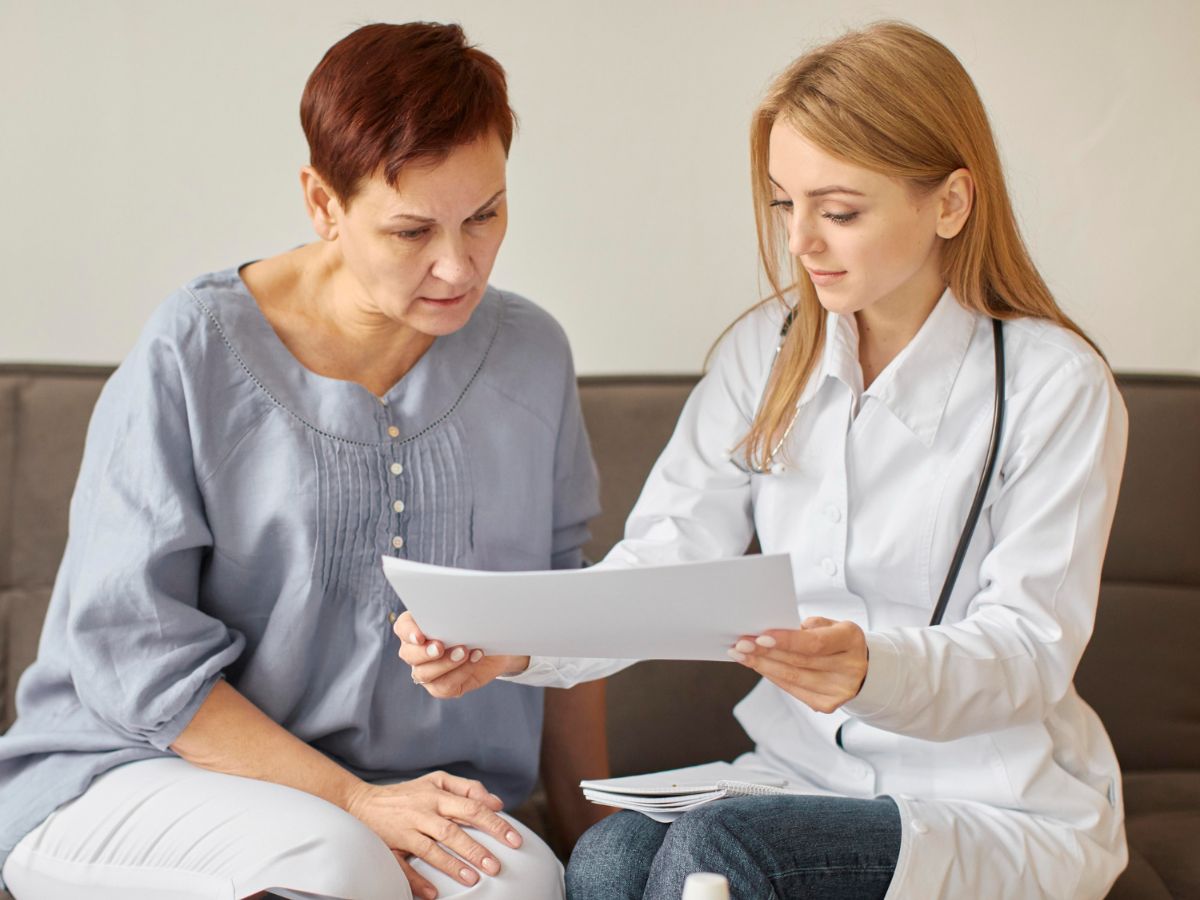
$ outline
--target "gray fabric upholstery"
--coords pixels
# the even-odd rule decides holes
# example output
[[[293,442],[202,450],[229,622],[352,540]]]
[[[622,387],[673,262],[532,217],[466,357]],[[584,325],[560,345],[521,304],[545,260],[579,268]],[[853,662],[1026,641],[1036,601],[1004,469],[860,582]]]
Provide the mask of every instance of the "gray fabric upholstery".
[[[0,377],[0,585],[11,584],[13,510],[12,493],[16,475],[16,439],[17,435],[16,412],[16,383],[15,379]]]
[[[1076,679],[1080,694],[1098,710],[1109,729],[1124,769],[1131,862],[1109,897],[1121,900],[1200,897],[1200,630],[1200,399],[1200,377],[1124,376],[1119,380],[1130,412],[1131,432],[1125,479],[1107,559],[1096,631]],[[109,368],[0,365],[0,731],[10,725],[16,677],[35,655],[40,625],[66,535],[68,500],[76,479],[89,413]],[[754,682],[745,670],[721,663],[642,663],[612,678],[609,687],[609,742],[615,772],[624,774],[735,756],[749,745],[729,710]],[[581,378],[583,408],[601,473],[602,515],[595,519],[587,556],[598,560],[620,536],[625,519],[657,455],[668,438],[694,377]],[[538,820],[536,804],[527,817]]]
[[[1200,587],[1178,585],[1105,582],[1102,588],[1096,627],[1077,674],[1076,687],[1083,698],[1097,711],[1110,734],[1124,771],[1200,768],[1200,675],[1196,661],[1200,640]]]
[[[1126,375],[1118,379],[1130,415],[1129,444],[1124,479],[1104,570],[1104,579],[1130,583],[1200,586],[1200,461],[1200,378]]]
[[[50,596],[50,586],[30,589],[18,588],[0,591],[0,732],[6,731],[15,717],[13,698],[19,676],[35,658],[43,620]]]

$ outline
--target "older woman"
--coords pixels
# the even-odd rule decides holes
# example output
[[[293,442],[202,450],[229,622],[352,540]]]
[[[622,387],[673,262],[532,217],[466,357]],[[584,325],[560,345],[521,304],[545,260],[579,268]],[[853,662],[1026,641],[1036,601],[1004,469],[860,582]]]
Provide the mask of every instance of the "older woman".
[[[20,684],[18,721],[0,741],[0,859],[5,883],[20,900],[87,892],[90,897],[241,897],[264,891],[338,897],[552,897],[561,894],[561,867],[542,841],[500,810],[525,798],[536,777],[544,698],[538,690],[502,682],[453,704],[438,703],[412,683],[391,628],[403,609],[381,577],[381,555],[484,569],[578,567],[588,519],[597,512],[596,482],[565,336],[550,316],[518,296],[487,286],[506,227],[505,166],[513,128],[502,68],[449,25],[365,26],[335,45],[309,77],[300,111],[312,158],[301,174],[305,202],[320,241],[265,260],[199,277],[167,299],[104,391],[95,410],[72,508],[70,536],[36,661]],[[567,734],[598,748],[597,719],[577,700]]]

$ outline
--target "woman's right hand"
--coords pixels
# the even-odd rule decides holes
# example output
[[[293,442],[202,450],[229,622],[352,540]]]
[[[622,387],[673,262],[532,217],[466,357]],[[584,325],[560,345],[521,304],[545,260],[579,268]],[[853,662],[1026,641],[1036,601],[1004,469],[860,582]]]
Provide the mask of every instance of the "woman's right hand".
[[[437,771],[410,781],[387,785],[360,784],[346,805],[349,812],[373,830],[392,849],[410,884],[415,897],[435,898],[438,894],[434,886],[414,869],[409,860],[415,857],[442,871],[459,883],[468,886],[478,883],[480,870],[487,875],[496,875],[501,870],[495,854],[473,839],[462,826],[470,826],[513,848],[521,847],[522,839],[511,824],[497,814],[503,805],[500,798],[488,792],[482,783]]]
[[[409,612],[405,612],[396,621],[393,629],[401,641],[400,658],[410,665],[414,682],[423,686],[428,693],[439,699],[453,699],[484,686],[499,676],[519,673],[528,668],[530,658],[526,656],[487,655],[481,650],[458,646],[447,648],[442,642],[426,637]]]

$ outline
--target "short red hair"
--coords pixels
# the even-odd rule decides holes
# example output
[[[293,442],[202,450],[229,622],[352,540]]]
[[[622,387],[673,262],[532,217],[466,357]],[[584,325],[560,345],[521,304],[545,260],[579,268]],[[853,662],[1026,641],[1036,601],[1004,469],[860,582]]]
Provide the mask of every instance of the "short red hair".
[[[516,117],[509,106],[505,73],[496,59],[468,44],[461,26],[432,23],[374,24],[361,27],[332,46],[309,76],[301,101],[301,123],[310,147],[310,163],[347,209],[362,181],[381,170],[387,183],[395,187],[402,167],[412,161],[439,161],[455,148],[495,131],[507,153],[511,145]]]

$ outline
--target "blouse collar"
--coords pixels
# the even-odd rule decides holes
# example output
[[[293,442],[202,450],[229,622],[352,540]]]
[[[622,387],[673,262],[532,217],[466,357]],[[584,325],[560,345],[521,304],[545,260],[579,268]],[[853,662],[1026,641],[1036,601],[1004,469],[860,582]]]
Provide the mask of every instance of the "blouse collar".
[[[799,405],[807,403],[830,377],[842,382],[858,397],[872,397],[881,403],[927,447],[933,444],[954,385],[981,316],[963,306],[947,288],[915,336],[865,390],[858,355],[859,335],[855,317],[828,313],[825,343],[820,366],[802,394]]]

